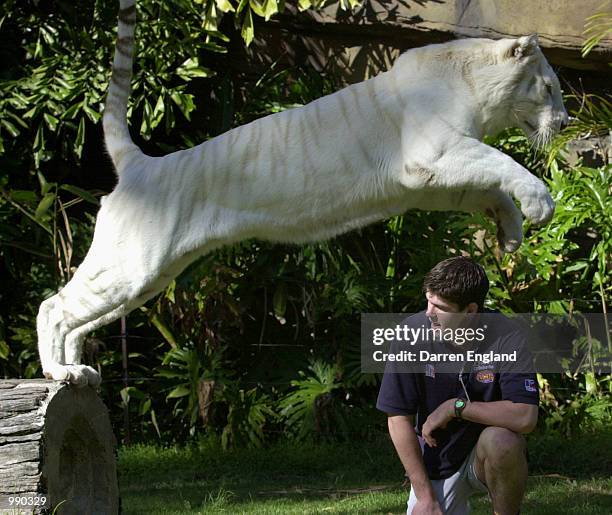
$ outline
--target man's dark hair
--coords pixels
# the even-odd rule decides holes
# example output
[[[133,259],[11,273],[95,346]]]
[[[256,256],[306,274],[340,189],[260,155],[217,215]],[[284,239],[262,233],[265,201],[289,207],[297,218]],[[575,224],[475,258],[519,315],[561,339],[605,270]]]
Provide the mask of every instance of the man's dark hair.
[[[458,305],[461,310],[465,308],[471,302],[478,304],[479,311],[483,310],[484,303],[489,287],[489,282],[483,267],[468,257],[458,256],[441,261],[430,270],[425,277],[423,285],[423,291],[432,293]]]

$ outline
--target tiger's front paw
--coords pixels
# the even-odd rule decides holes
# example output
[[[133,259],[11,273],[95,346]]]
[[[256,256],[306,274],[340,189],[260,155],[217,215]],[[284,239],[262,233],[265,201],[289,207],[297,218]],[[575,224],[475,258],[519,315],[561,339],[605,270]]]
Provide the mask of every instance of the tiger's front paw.
[[[44,368],[43,373],[46,378],[59,381],[66,381],[77,386],[82,387],[89,385],[95,387],[97,387],[101,382],[101,376],[96,370],[89,366],[83,365],[63,365],[56,363],[54,363]]]
[[[511,253],[515,252],[520,247],[522,240],[522,234],[518,234],[514,237],[506,234],[501,225],[498,225],[497,239],[500,247],[504,252]]]
[[[524,215],[535,225],[542,225],[550,221],[554,215],[555,204],[546,186],[541,181],[537,180],[529,185],[522,186],[517,192],[517,197],[521,203],[521,209]]]
[[[513,209],[511,210],[502,207],[494,208],[490,208],[485,211],[486,214],[494,219],[497,226],[497,238],[499,246],[504,252],[511,253],[515,252],[520,246],[523,238],[522,227],[522,217],[520,212],[512,205]]]

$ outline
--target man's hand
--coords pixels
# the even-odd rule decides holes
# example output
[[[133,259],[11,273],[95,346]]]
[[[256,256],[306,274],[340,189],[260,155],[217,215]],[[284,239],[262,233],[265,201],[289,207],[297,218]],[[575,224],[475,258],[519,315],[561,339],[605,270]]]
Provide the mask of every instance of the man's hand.
[[[444,514],[437,500],[434,500],[428,501],[417,501],[410,515],[444,515]]]
[[[436,447],[437,443],[432,434],[436,429],[445,428],[448,423],[454,416],[454,406],[455,398],[446,401],[440,405],[429,415],[422,428],[422,436],[427,444],[431,447]]]

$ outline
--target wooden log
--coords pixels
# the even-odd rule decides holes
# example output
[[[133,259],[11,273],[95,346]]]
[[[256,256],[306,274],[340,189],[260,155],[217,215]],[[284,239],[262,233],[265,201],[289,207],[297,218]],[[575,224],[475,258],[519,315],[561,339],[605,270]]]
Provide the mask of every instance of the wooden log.
[[[33,380],[0,380],[0,513],[43,513],[46,508],[60,506],[56,513],[63,515],[114,514],[119,513],[119,499],[116,468],[116,444],[106,407],[91,387],[78,388],[65,383],[39,379]],[[19,510],[3,511],[16,506],[16,500],[10,506],[9,497],[21,499]],[[31,505],[41,498],[48,499],[45,507]]]

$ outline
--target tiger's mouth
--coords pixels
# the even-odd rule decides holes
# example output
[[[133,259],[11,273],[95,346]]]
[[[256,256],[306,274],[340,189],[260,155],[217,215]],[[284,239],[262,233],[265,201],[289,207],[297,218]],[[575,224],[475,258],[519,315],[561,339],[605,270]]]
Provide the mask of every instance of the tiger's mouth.
[[[549,145],[557,131],[555,128],[546,124],[537,126],[527,120],[522,120],[523,126],[527,129],[526,133],[533,146],[538,149],[544,149]]]

